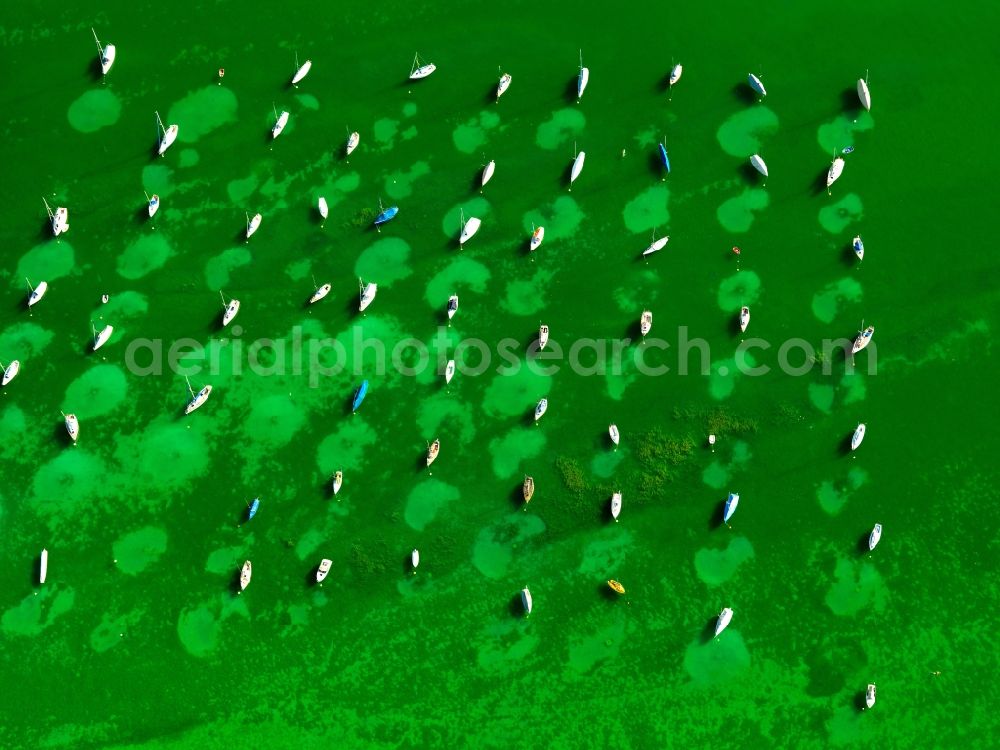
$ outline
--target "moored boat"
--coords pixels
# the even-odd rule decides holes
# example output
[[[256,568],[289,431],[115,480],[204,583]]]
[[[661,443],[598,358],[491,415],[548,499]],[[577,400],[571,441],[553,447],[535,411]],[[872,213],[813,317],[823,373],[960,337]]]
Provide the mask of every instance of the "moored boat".
[[[252,573],[252,565],[250,560],[246,560],[242,567],[240,574],[239,583],[241,591],[245,590],[251,581]]]
[[[380,200],[380,211],[376,216],[373,223],[377,228],[393,219],[398,214],[399,208],[396,206],[391,206],[387,208],[383,208]]]
[[[645,257],[661,250],[665,247],[669,240],[669,236],[665,236],[658,239],[655,236],[655,230],[654,230],[652,243],[643,251],[642,255]]]
[[[535,489],[534,478],[525,475],[522,486],[522,493],[524,501],[526,504],[530,502],[533,496]]]
[[[851,451],[855,450],[861,445],[866,433],[866,425],[863,423],[859,423],[851,437]]]
[[[110,325],[106,325],[98,334],[95,329],[95,334],[94,342],[92,346],[92,351],[96,351],[102,347],[109,339],[113,332],[114,328]]]
[[[533,230],[529,244],[529,251],[535,251],[540,245],[544,238],[544,227],[540,226],[535,229],[533,225]]]
[[[249,239],[258,229],[262,220],[262,213],[256,213],[251,220],[247,211],[247,219],[246,238]]]
[[[549,327],[546,325],[540,325],[539,330],[539,349],[543,350],[547,344],[549,339]]]
[[[450,295],[447,306],[447,316],[450,321],[457,312],[459,300],[457,295]]]
[[[620,441],[620,435],[618,427],[614,424],[609,425],[609,435],[612,442],[615,446],[618,446]]]
[[[548,403],[547,399],[543,398],[537,404],[534,413],[534,419],[537,423],[545,413],[548,407]]]
[[[668,175],[671,171],[671,167],[668,153],[665,144],[665,140],[658,145],[659,155],[661,164]]]
[[[43,280],[36,286],[32,288],[30,281],[26,279],[30,292],[27,303],[28,309],[37,304],[47,291],[47,282]]]
[[[289,112],[283,110],[279,115],[275,109],[276,117],[276,121],[272,129],[272,139],[277,138],[282,133],[288,122],[289,118]]]
[[[842,174],[844,169],[845,161],[842,157],[836,156],[833,160],[829,169],[826,182],[828,190],[837,179],[839,179]]]
[[[618,491],[613,493],[611,500],[610,507],[612,517],[617,523],[622,507],[622,493]]]
[[[415,54],[414,62],[409,77],[411,80],[415,80],[425,78],[432,74],[436,69],[436,65],[431,63],[420,65],[419,59],[419,55]]]
[[[876,547],[880,540],[882,533],[882,524],[876,523],[870,533],[868,543],[869,550],[872,551]]]
[[[865,699],[866,707],[870,709],[875,705],[876,701],[876,684],[868,684],[866,690]]]
[[[493,175],[495,170],[495,160],[491,160],[484,168],[481,177],[481,186],[485,186],[489,182]]]
[[[321,583],[327,576],[332,566],[332,560],[323,558],[321,561],[316,572],[316,582]]]
[[[249,506],[248,511],[248,520],[252,519],[256,514],[259,508],[260,504],[260,499],[256,497]]]
[[[329,208],[328,203],[325,197],[321,196],[318,199],[317,204],[319,213],[324,220],[328,218]]]
[[[359,132],[355,131],[349,134],[345,147],[345,155],[349,157],[358,146],[360,141],[360,136]]]
[[[766,97],[766,90],[759,77],[752,73],[748,75],[748,82],[752,89],[762,97]]]
[[[411,553],[411,568],[415,574],[420,562],[420,554],[418,549],[414,548]]]
[[[454,376],[456,369],[456,364],[454,359],[449,360],[446,366],[444,375],[445,375],[446,384],[450,384],[450,383]]]
[[[322,286],[318,287],[309,300],[309,304],[313,304],[325,298],[330,292],[333,286],[329,283],[324,283]]]
[[[369,389],[369,380],[364,379],[354,393],[352,404],[352,411],[357,411],[364,400]]]
[[[728,522],[736,511],[739,501],[739,494],[735,493],[730,493],[725,503],[724,510],[723,522],[728,524]]]
[[[364,312],[370,305],[373,301],[377,293],[377,284],[370,282],[365,285],[359,276],[360,301],[359,299],[359,311]]]
[[[205,385],[196,395],[186,377],[187,386],[191,395],[191,400],[185,408],[185,415],[190,414],[202,406],[208,399],[212,391],[212,385]]]
[[[647,310],[642,313],[640,320],[640,334],[644,337],[650,332],[653,318],[651,311]]]
[[[504,73],[499,80],[496,97],[498,102],[500,97],[504,94],[509,87],[512,79],[511,74]]]
[[[307,59],[296,71],[292,78],[291,83],[294,86],[301,82],[311,70],[312,61]]]
[[[722,609],[718,617],[715,629],[715,636],[718,637],[730,623],[733,615],[733,610],[727,607]]]
[[[161,133],[158,144],[158,155],[163,156],[168,148],[176,141],[179,131],[179,125],[173,124],[166,128],[164,126],[157,111],[155,114]]]
[[[520,593],[522,607],[526,615],[530,615],[533,607],[533,601],[531,593],[527,587],[524,587]]]
[[[52,229],[53,235],[57,237],[64,232],[68,231],[69,227],[68,222],[68,209],[65,207],[58,207],[53,211],[43,196],[43,201]]]
[[[865,250],[864,249],[864,244],[859,234],[852,241],[852,246],[856,255],[859,260],[863,260]]]
[[[41,552],[39,563],[39,584],[44,584],[47,577],[48,553],[47,549],[43,548]]]
[[[611,579],[607,581],[608,586],[619,595],[622,595],[626,592],[622,584],[616,580]]]
[[[750,321],[750,311],[748,306],[742,306],[739,317],[739,325],[741,332],[745,332],[747,328]]]
[[[571,186],[579,176],[585,163],[585,152],[581,151],[575,155],[573,164],[571,169],[570,182]]]
[[[461,213],[461,231],[459,239],[460,245],[463,245],[476,234],[481,224],[481,220],[476,217],[471,217],[466,221],[464,218],[464,210]]]
[[[342,487],[344,478],[343,471],[338,470],[334,474],[332,481],[332,490],[334,495],[337,495]]]
[[[107,75],[115,60],[116,56],[116,48],[114,44],[107,44],[102,46],[96,34],[96,32],[92,27],[92,32],[99,51],[99,59],[102,75]]]
[[[439,455],[441,444],[439,439],[436,439],[428,445],[426,460],[426,466],[430,466],[436,459]]]
[[[683,70],[683,66],[679,63],[673,66],[670,73],[669,80],[669,86],[671,87],[677,83],[680,79],[682,75]]]
[[[871,98],[869,89],[867,79],[861,79],[859,78],[857,82],[857,92],[860,101],[865,110],[870,111],[871,107]]]
[[[589,80],[589,68],[583,66],[582,59],[582,49],[580,52],[580,64],[577,85],[577,97],[578,101],[581,99],[588,84]]]
[[[63,414],[65,428],[69,436],[74,443],[76,443],[78,439],[80,430],[78,417],[74,414]]]
[[[855,354],[866,348],[869,344],[873,337],[874,330],[874,326],[868,326],[864,331],[859,332],[853,343],[851,354]]]
[[[239,311],[240,307],[240,301],[236,299],[231,299],[228,305],[221,290],[220,291],[220,298],[221,296],[224,311],[222,319],[222,326],[225,327],[235,318]]]
[[[753,154],[750,158],[750,162],[753,168],[766,178],[768,175],[768,169],[766,163],[759,154]]]
[[[20,364],[19,360],[12,360],[5,368],[0,362],[0,371],[2,371],[2,378],[0,378],[0,387],[8,385],[17,375],[20,369]]]
[[[154,194],[148,198],[148,204],[147,209],[149,218],[152,218],[156,213],[160,205],[160,199],[158,194]]]

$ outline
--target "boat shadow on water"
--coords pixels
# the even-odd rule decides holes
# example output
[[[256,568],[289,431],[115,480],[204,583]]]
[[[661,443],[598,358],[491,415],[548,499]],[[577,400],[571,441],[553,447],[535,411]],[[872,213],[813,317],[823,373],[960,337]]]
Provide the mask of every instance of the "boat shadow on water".
[[[508,612],[512,618],[527,619],[528,615],[524,610],[524,606],[521,599],[521,593],[519,592],[511,597],[508,602]]]
[[[726,500],[722,500],[718,502],[709,518],[708,525],[708,529],[711,531],[719,528],[725,525],[724,519]]]
[[[706,645],[715,639],[715,629],[718,621],[718,617],[711,617],[706,622],[700,634],[699,639],[702,644]]]
[[[734,98],[738,101],[747,105],[756,103],[758,99],[758,95],[744,80],[732,86],[731,92]]]
[[[843,114],[853,120],[857,120],[863,110],[858,95],[857,86],[845,88],[841,93],[841,103]]]
[[[579,75],[575,75],[568,80],[563,95],[565,100],[569,103],[575,103],[578,99],[577,95],[578,89]]]
[[[523,485],[519,483],[516,487],[512,488],[508,496],[509,501],[515,510],[527,510],[529,504],[524,502]]]
[[[841,258],[845,267],[852,268],[859,264],[860,262],[855,251],[852,243],[848,243],[842,247]]]
[[[658,150],[654,151],[649,151],[647,155],[647,165],[650,175],[658,179],[661,179],[667,176],[666,172],[664,167]]]
[[[624,595],[618,593],[612,589],[610,587],[605,581],[597,585],[598,595],[608,602],[617,603],[620,599],[624,598]]]
[[[855,709],[859,712],[863,712],[867,709],[866,698],[866,691],[862,691],[854,693],[853,704]]]
[[[869,547],[870,532],[865,532],[858,538],[856,546],[856,551],[859,557],[863,557],[869,555],[871,551]]]
[[[813,183],[811,192],[814,196],[827,193],[827,176],[829,172],[829,164],[821,169]]]
[[[760,187],[763,183],[763,176],[747,161],[741,163],[738,169],[739,174],[743,181],[754,187]]]

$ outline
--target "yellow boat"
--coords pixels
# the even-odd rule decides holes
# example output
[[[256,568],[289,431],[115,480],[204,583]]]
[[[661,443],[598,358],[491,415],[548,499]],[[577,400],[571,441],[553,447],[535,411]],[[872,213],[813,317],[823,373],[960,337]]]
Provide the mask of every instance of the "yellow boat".
[[[610,588],[619,594],[624,594],[625,590],[622,584],[617,581],[612,579],[607,582]]]

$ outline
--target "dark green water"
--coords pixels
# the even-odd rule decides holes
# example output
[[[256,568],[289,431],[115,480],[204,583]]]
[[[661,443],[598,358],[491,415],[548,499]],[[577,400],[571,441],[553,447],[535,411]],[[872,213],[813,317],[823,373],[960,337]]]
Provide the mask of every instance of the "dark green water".
[[[21,360],[21,375],[0,393],[0,747],[252,747],[987,747],[997,733],[993,613],[998,603],[993,369],[999,278],[992,244],[997,10],[979,2],[954,15],[901,3],[782,4],[753,26],[746,4],[717,3],[705,9],[587,3],[541,10],[532,2],[480,8],[388,2],[374,10],[208,4],[185,13],[114,0],[96,17],[33,3],[4,9],[0,39],[3,92],[0,361]],[[129,367],[129,347],[142,338],[169,345],[184,338],[219,367],[191,378],[215,390],[201,411],[184,418],[188,389],[177,372],[143,375]],[[619,371],[538,373],[525,357],[542,321],[565,352],[581,339],[631,339]],[[476,338],[495,350],[485,373],[474,349],[448,389],[432,366],[413,378],[375,361],[407,337],[433,347],[439,336],[449,348]],[[863,318],[877,333],[852,374],[838,353],[792,375],[778,367],[782,342],[852,338]],[[754,311],[748,334],[770,343],[747,362],[773,369],[759,378],[738,371],[735,316],[743,303]],[[309,349],[328,337],[343,346],[345,370],[310,380]],[[638,316],[647,308],[668,350],[642,344],[647,362],[672,368],[656,378],[636,365]],[[678,328],[710,348],[708,372],[678,373]],[[119,51],[106,82],[97,79],[91,25]],[[51,237],[40,197],[70,208],[70,232]],[[156,110],[181,133],[164,159],[154,157]],[[855,146],[830,196],[822,184],[833,151]],[[377,235],[364,218],[380,199],[401,213]],[[439,70],[417,86],[405,81],[415,49]],[[458,250],[459,209],[484,220],[478,235]],[[219,290],[243,303],[234,326],[221,333]],[[357,276],[380,286],[367,315],[357,315]],[[48,295],[28,314],[24,276],[49,282]],[[253,373],[246,353],[262,337],[286,347],[283,362],[270,345]],[[854,84],[869,69],[873,111],[859,113]],[[495,346],[509,337],[518,371],[498,373]],[[116,327],[105,349],[89,352],[91,323]],[[315,65],[298,90],[287,87],[297,54]],[[579,105],[574,94],[580,47],[592,79]],[[588,154],[581,178],[566,191],[574,144]],[[639,258],[655,229],[672,240],[646,263]],[[253,560],[254,579],[241,596],[233,585],[243,559]],[[743,498],[729,528],[718,521],[728,491]],[[664,182],[654,151],[665,136],[674,170]],[[66,440],[60,410],[79,415],[79,445]],[[273,105],[292,114],[287,130],[272,143]],[[439,436],[443,451],[430,471],[422,466],[426,443]],[[610,522],[607,500],[617,488],[625,494],[620,523]],[[350,395],[364,376],[372,391],[353,417]],[[758,151],[773,173],[765,185],[746,163]],[[265,216],[249,244],[242,239],[246,211]],[[710,638],[721,607],[736,611],[728,631]],[[525,473],[538,487],[526,512],[518,500]],[[539,252],[526,253],[532,223],[547,227]],[[449,294],[462,298],[452,327],[441,329]],[[348,127],[362,136],[348,164],[341,154]],[[666,78],[674,58],[685,71],[668,101]],[[844,444],[859,421],[869,429],[854,455]],[[753,70],[769,92],[759,103],[744,83]],[[146,221],[144,190],[162,196],[160,213]],[[861,549],[874,522],[885,528],[874,554]],[[879,685],[875,709],[859,710],[866,683]],[[322,588],[310,581],[324,556],[334,567]],[[497,173],[480,196],[476,179],[491,158]],[[516,596],[529,585],[535,612],[524,619]],[[304,302],[326,280],[334,292],[314,307]],[[860,231],[868,253],[859,266],[849,242]],[[41,548],[50,551],[47,583],[36,582]],[[497,104],[498,65],[514,80]],[[335,469],[346,473],[336,500],[327,489]],[[530,413],[541,396],[550,408],[536,427]],[[247,524],[245,502],[260,496],[261,512]],[[323,194],[332,213],[321,225],[314,206]],[[606,438],[611,421],[623,432],[617,451]],[[406,566],[414,546],[423,558],[416,576]]]

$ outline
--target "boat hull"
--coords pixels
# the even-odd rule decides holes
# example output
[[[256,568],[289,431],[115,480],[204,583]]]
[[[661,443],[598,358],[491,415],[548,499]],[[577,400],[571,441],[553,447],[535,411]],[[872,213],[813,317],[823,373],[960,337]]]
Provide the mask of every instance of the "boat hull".
[[[728,608],[724,608],[721,612],[717,620],[715,631],[715,636],[718,637],[728,626],[731,621],[733,613],[732,609]]]
[[[328,218],[329,209],[328,204],[325,197],[319,197],[317,205],[318,205],[318,210],[321,216],[324,220]]]
[[[526,587],[520,591],[522,607],[527,616],[531,614],[533,607],[533,601],[531,593],[527,587]]]
[[[828,188],[839,179],[843,172],[845,163],[844,159],[840,157],[836,157],[833,161],[828,171],[827,181],[826,183]]]
[[[485,186],[489,182],[493,175],[495,170],[495,161],[491,160],[486,166],[483,171],[481,178],[481,186]]]
[[[750,157],[750,162],[754,169],[766,178],[768,175],[768,169],[766,164],[759,154],[755,154]]]
[[[311,60],[306,60],[300,67],[294,75],[291,81],[292,85],[296,85],[304,79],[311,69],[312,64]]]
[[[536,250],[542,243],[544,236],[544,227],[538,227],[532,234],[529,244],[529,250],[532,251]]]
[[[246,238],[249,239],[258,229],[262,221],[262,214],[258,213],[251,219],[247,227],[246,232]]]
[[[669,240],[669,235],[656,240],[643,251],[643,256],[647,256],[663,249]]]
[[[748,74],[748,82],[752,89],[762,97],[766,97],[766,90],[763,84],[757,76],[753,74]]]
[[[724,510],[723,522],[726,523],[732,518],[737,509],[739,501],[739,495],[731,492],[725,503]]]
[[[369,386],[369,381],[364,379],[355,392],[352,403],[352,411],[356,411],[360,406],[364,400],[367,394]]]
[[[103,56],[101,59],[101,63],[102,75],[107,75],[114,63],[116,56],[116,48],[114,44],[106,44],[103,49]]]
[[[281,111],[275,124],[272,128],[272,139],[276,138],[282,133],[288,122],[289,118],[289,113],[286,111]]]
[[[327,283],[317,289],[309,299],[309,303],[313,304],[325,298],[330,292],[332,288],[331,284]]]
[[[857,83],[857,91],[860,102],[866,111],[870,111],[871,105],[871,98],[869,88],[867,82],[863,79],[859,79]]]
[[[178,135],[179,127],[177,124],[172,124],[164,131],[158,147],[158,152],[160,156],[163,156],[168,148],[174,143]]]
[[[617,521],[620,515],[622,507],[622,492],[617,492],[613,494],[611,501],[611,514],[613,519]]]
[[[669,81],[669,85],[672,86],[676,84],[680,79],[682,75],[683,69],[682,64],[676,64],[672,69],[670,74]]]
[[[190,414],[202,406],[208,399],[212,391],[212,385],[206,385],[188,404],[185,409],[185,414]]]
[[[541,399],[536,406],[534,416],[535,422],[539,421],[542,417],[546,413],[548,405],[547,399]]]
[[[612,442],[615,446],[618,446],[620,441],[620,436],[619,431],[616,425],[609,425],[609,435]]]
[[[571,184],[576,181],[582,171],[585,160],[585,152],[580,151],[575,158],[572,166],[570,180]]]
[[[461,245],[463,245],[477,233],[481,225],[481,220],[476,217],[470,217],[463,227],[459,240]]]
[[[2,378],[0,381],[0,386],[6,386],[16,377],[19,372],[20,366],[20,362],[17,360],[12,360],[3,371]]]
[[[585,67],[581,67],[578,77],[577,95],[579,101],[582,97],[589,82],[589,69]]]

